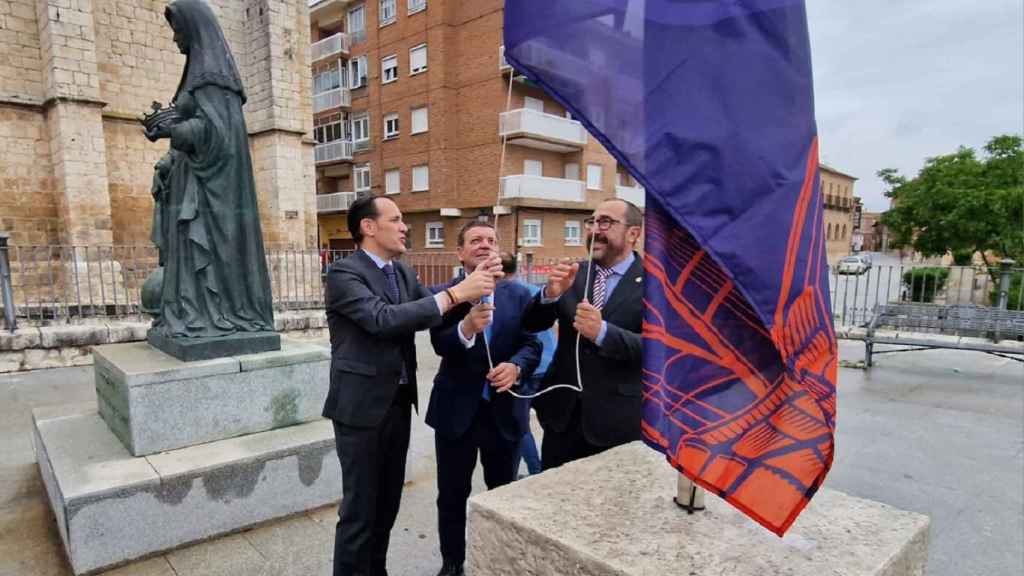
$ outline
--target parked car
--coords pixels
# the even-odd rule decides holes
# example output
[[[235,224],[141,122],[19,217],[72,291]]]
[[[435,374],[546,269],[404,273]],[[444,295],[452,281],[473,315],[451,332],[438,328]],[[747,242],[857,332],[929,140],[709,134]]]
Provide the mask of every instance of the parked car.
[[[837,274],[854,274],[859,275],[868,271],[872,265],[870,259],[860,255],[844,257],[838,264],[837,269]]]

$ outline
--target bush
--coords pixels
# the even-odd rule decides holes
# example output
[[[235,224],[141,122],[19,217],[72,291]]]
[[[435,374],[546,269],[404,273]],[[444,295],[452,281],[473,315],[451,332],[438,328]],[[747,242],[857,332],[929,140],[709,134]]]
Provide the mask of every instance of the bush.
[[[1008,310],[1024,310],[1024,295],[1021,294],[1024,289],[1024,271],[1016,271],[1011,274],[1011,279],[1007,307]],[[990,301],[992,306],[998,306],[999,300],[999,287],[997,282],[990,293]]]
[[[949,269],[941,267],[921,267],[904,272],[903,279],[904,284],[907,289],[911,302],[933,302],[935,294],[944,287],[949,274]]]

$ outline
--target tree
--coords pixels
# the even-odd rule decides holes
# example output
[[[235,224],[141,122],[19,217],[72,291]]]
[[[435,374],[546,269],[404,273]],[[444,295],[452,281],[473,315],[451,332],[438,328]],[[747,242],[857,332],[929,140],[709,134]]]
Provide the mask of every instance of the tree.
[[[992,138],[984,148],[986,155],[980,160],[973,149],[962,147],[955,153],[927,159],[925,165],[914,179],[907,179],[890,167],[876,173],[888,187],[886,195],[893,199],[893,207],[883,215],[882,222],[892,231],[896,245],[908,245],[926,256],[940,256],[950,252],[959,263],[979,252],[990,270],[998,264],[993,258],[1011,257],[1024,266],[1024,155],[1021,136],[1003,135]]]

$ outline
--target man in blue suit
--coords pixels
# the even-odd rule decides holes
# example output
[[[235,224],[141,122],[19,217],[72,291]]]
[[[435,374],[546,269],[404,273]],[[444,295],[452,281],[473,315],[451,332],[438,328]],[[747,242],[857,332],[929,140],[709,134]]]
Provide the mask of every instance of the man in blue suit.
[[[439,535],[443,564],[438,576],[462,576],[465,553],[466,506],[478,452],[488,490],[515,480],[519,458],[519,442],[528,428],[526,401],[506,393],[510,388],[529,378],[539,362],[541,346],[536,336],[524,330],[521,324],[522,313],[531,300],[530,290],[515,282],[501,282],[496,287],[492,297],[473,305],[465,303],[452,308],[444,317],[440,326],[430,329],[433,347],[442,360],[433,386],[425,422],[434,429],[437,464]],[[465,270],[473,270],[497,252],[496,234],[492,224],[473,220],[458,233],[457,252]],[[516,386],[518,393],[529,392],[528,387]]]

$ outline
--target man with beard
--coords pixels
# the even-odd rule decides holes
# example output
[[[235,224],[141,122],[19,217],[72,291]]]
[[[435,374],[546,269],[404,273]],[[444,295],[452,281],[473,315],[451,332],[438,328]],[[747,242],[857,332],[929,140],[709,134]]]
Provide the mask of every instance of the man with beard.
[[[542,383],[542,390],[562,383],[582,387],[582,393],[566,388],[553,389],[534,400],[533,404],[544,431],[541,453],[544,470],[641,438],[642,398],[641,366],[642,360],[641,328],[642,324],[643,271],[641,257],[633,250],[642,233],[642,213],[635,205],[620,199],[611,199],[601,203],[585,222],[588,248],[592,248],[593,261],[584,263],[563,263],[556,266],[542,291],[534,297],[523,318],[525,329],[536,332],[548,329],[557,319],[559,326],[558,345],[552,362]]]
[[[480,302],[459,304],[447,313],[441,325],[431,329],[432,345],[442,361],[434,382],[425,422],[434,429],[437,466],[439,539],[443,562],[439,576],[462,576],[465,553],[466,509],[478,452],[488,490],[507,484],[515,479],[519,461],[519,442],[528,429],[528,401],[504,392],[515,386],[520,393],[529,391],[527,387],[516,385],[527,380],[539,362],[542,347],[536,336],[524,330],[521,324],[523,310],[532,299],[529,290],[519,283],[506,281],[497,284],[491,297],[484,297]],[[460,230],[457,240],[457,254],[465,270],[473,270],[498,255],[495,227],[484,221],[471,221]]]

